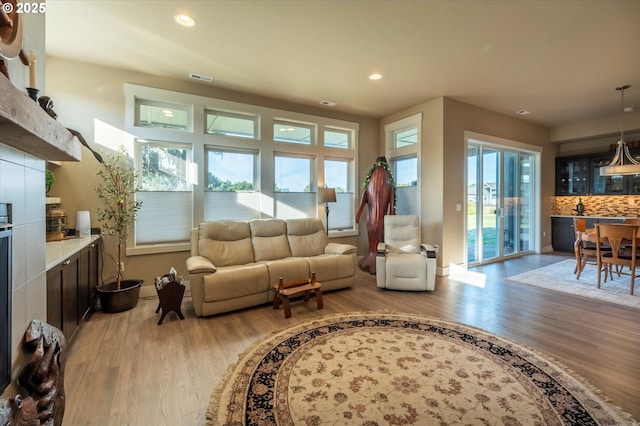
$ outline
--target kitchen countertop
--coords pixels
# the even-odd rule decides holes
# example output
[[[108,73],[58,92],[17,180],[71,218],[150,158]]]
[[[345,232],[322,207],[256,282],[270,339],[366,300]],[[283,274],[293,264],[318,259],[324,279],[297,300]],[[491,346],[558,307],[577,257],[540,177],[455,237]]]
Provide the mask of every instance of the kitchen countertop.
[[[577,217],[577,218],[596,219],[610,219],[623,220],[629,218],[635,218],[639,217],[635,215],[619,216],[599,216],[585,215],[581,216],[573,215],[551,215],[551,217],[568,217],[572,218]]]
[[[48,271],[72,255],[80,251],[87,246],[100,238],[100,235],[93,235],[86,237],[74,237],[58,241],[51,241],[46,243],[46,270]]]

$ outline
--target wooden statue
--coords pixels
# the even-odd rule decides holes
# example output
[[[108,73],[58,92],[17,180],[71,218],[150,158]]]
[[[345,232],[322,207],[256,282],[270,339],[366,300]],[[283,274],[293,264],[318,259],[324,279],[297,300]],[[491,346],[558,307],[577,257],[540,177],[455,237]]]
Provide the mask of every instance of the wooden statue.
[[[383,155],[377,158],[374,164],[368,174],[365,182],[366,186],[363,193],[360,205],[356,214],[356,221],[358,224],[365,205],[367,206],[367,230],[369,245],[368,253],[362,258],[359,265],[362,270],[367,270],[372,274],[376,274],[376,255],[378,242],[384,242],[384,216],[388,214],[392,215],[395,214],[395,184],[386,159]]]
[[[32,320],[25,334],[24,349],[32,354],[27,356],[27,362],[20,374],[18,380],[18,385],[20,389],[26,396],[19,394],[6,401],[0,399],[0,426],[9,425],[24,426],[55,425],[61,425],[65,407],[64,378],[64,367],[66,359],[66,339],[60,330],[40,320]]]

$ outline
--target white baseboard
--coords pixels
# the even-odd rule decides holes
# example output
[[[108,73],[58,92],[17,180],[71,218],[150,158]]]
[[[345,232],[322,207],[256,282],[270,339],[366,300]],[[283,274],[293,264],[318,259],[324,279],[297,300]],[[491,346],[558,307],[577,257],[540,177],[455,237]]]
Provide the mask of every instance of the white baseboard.
[[[541,247],[540,252],[541,253],[547,253],[552,252],[554,251],[552,246],[544,246],[546,247]]]

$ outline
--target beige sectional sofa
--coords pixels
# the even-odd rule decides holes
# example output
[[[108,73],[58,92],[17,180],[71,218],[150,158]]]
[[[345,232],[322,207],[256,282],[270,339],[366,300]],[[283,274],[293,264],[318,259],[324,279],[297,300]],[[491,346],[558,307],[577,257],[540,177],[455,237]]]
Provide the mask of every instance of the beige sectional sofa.
[[[320,219],[263,219],[248,221],[219,221],[205,222],[191,232],[191,256],[187,260],[187,268],[190,274],[190,288],[195,311],[198,316],[211,315],[267,303],[274,299],[273,285],[278,283],[280,277],[287,281],[310,276],[311,272],[316,272],[317,281],[322,283],[323,292],[353,286],[356,267],[356,247],[348,244],[330,243]]]

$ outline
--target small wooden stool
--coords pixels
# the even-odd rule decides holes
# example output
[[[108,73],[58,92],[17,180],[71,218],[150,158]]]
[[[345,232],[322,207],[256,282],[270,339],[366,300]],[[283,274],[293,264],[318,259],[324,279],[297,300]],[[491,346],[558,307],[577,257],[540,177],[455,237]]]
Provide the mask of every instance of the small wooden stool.
[[[309,300],[311,291],[314,291],[318,310],[323,309],[323,304],[321,288],[321,283],[317,282],[315,272],[312,272],[311,278],[307,278],[286,282],[285,283],[281,276],[277,285],[274,285],[275,295],[273,303],[273,308],[278,310],[281,302],[283,303],[285,314],[285,318],[291,318],[291,311],[289,297],[299,294],[304,292],[304,298],[305,302]]]

